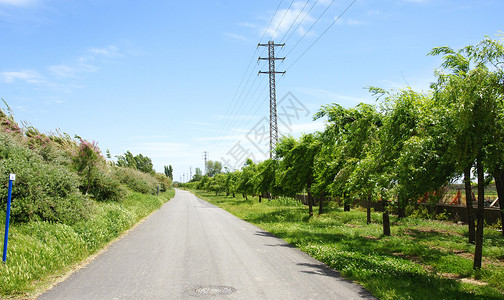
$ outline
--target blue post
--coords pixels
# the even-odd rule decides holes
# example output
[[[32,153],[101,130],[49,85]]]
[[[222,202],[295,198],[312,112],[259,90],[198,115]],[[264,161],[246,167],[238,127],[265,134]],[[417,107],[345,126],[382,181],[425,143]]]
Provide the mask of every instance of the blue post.
[[[4,263],[6,262],[7,254],[8,234],[10,218],[11,198],[13,181],[15,180],[15,174],[10,174],[9,181],[8,191],[7,208],[6,216],[5,233],[4,241],[3,256],[2,260]]]

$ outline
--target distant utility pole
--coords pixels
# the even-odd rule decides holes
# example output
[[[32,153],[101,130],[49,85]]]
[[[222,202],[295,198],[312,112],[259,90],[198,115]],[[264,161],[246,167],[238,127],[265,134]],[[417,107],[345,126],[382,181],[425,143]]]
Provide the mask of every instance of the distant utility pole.
[[[190,166],[189,178],[188,180],[189,182],[192,178],[192,166]]]
[[[283,47],[286,43],[280,44],[276,44],[272,41],[269,41],[268,44],[258,44],[258,46],[268,46],[268,58],[259,57],[259,60],[269,60],[269,71],[267,72],[259,71],[259,74],[269,74],[270,103],[270,158],[273,158],[273,152],[278,142],[278,127],[277,120],[276,97],[275,74],[285,74],[285,71],[281,72],[275,72],[275,60],[281,60],[283,61],[286,57],[280,58],[275,57],[274,52],[274,48],[278,46]]]
[[[207,173],[207,163],[208,153],[209,152],[205,151],[203,153],[204,162],[205,172],[204,174],[206,175]]]

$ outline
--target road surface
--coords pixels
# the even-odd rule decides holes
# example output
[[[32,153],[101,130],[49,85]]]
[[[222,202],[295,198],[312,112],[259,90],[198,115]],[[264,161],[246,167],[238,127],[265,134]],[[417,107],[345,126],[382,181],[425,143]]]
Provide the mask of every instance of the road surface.
[[[108,250],[82,269],[75,273],[66,280],[39,297],[41,299],[252,299],[374,299],[367,291],[358,285],[341,279],[339,274],[290,245],[255,226],[239,219],[225,211],[199,199],[187,191],[177,190],[175,197],[154,213],[122,239],[110,246]]]

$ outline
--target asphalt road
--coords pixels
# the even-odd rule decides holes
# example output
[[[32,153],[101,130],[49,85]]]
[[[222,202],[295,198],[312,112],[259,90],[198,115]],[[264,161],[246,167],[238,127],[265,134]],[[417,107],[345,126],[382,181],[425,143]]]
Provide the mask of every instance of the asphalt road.
[[[66,280],[39,297],[39,299],[191,299],[195,298],[224,299],[374,299],[368,292],[358,285],[341,279],[339,274],[295,248],[255,226],[239,219],[225,211],[197,198],[189,192],[177,190],[175,197],[154,213],[122,239],[110,246],[108,250],[82,269],[75,273]]]

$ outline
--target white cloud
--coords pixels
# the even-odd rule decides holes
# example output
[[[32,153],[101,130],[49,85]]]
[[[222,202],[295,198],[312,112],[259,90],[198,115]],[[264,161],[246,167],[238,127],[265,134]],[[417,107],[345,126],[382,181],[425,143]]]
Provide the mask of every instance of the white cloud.
[[[77,74],[86,72],[89,73],[97,71],[98,68],[86,62],[90,58],[82,57],[77,59],[76,66],[72,66],[61,64],[63,65],[57,65],[49,66],[48,69],[52,75],[59,77],[68,78],[76,78]]]
[[[82,56],[75,59],[74,63],[67,64],[53,65],[48,67],[49,72],[54,76],[62,78],[76,78],[79,73],[90,73],[95,72],[99,69],[95,65],[98,57],[115,58],[122,57],[123,55],[116,46],[110,45],[103,48],[92,48],[88,50],[88,54]]]
[[[280,37],[289,31],[293,27],[304,24],[312,22],[313,18],[309,16],[307,10],[303,10],[306,2],[299,1],[293,3],[290,9],[282,9],[278,11],[272,20],[269,27],[265,29],[266,34],[274,38]]]
[[[78,73],[78,69],[65,65],[56,65],[48,67],[49,71],[54,75],[58,76],[59,77],[75,77],[75,74]]]
[[[247,41],[249,40],[245,37],[241,35],[232,33],[224,33],[225,36],[238,40]]]
[[[102,48],[93,48],[89,49],[89,52],[95,55],[103,56],[111,58],[114,58],[123,56],[123,54],[119,51],[118,47],[117,47],[113,45],[109,45],[109,46]]]
[[[1,73],[6,83],[12,83],[17,80],[21,80],[34,84],[41,84],[45,82],[45,80],[43,76],[36,71],[34,70],[20,70],[22,71],[7,72],[3,72]]]

